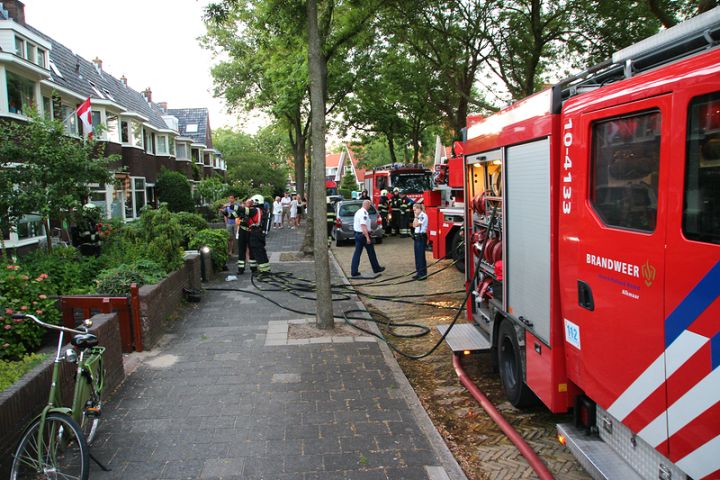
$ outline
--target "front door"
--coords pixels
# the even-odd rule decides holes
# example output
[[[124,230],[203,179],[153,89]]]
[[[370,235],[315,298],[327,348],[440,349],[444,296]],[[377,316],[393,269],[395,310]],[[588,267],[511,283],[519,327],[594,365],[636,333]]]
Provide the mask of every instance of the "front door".
[[[571,152],[575,188],[580,188],[579,202],[574,206],[577,244],[577,282],[576,307],[572,318],[566,318],[566,340],[577,349],[573,380],[592,398],[615,418],[637,432],[665,411],[664,339],[663,334],[663,298],[666,194],[662,186],[667,183],[670,140],[670,97],[666,95],[621,105],[578,116],[573,129],[577,137],[574,143],[585,147]],[[568,331],[576,333],[578,338],[567,337]]]

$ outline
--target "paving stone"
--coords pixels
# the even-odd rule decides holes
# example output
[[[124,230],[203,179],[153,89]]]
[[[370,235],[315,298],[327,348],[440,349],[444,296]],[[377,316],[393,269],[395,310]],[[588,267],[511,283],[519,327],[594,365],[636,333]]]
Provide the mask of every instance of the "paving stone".
[[[287,339],[290,324],[314,323],[314,318],[291,313],[259,298],[237,292],[207,290],[202,302],[185,310],[162,341],[107,402],[94,452],[112,466],[113,472],[102,472],[94,465],[90,466],[92,479],[195,479],[232,478],[276,480],[427,478],[424,465],[441,465],[401,394],[391,393],[399,388],[375,338],[334,336],[305,339]],[[284,229],[268,235],[268,251],[297,250],[302,240],[301,231]],[[314,278],[313,262],[281,262],[272,267],[308,279]],[[265,292],[279,303],[312,312],[314,301],[299,299],[285,292]],[[235,282],[225,283],[223,274],[204,286],[253,289],[249,275],[243,275]],[[147,362],[166,355],[176,362],[163,368],[150,368]],[[356,308],[355,300],[341,303],[337,308]],[[334,283],[341,279],[333,272]]]

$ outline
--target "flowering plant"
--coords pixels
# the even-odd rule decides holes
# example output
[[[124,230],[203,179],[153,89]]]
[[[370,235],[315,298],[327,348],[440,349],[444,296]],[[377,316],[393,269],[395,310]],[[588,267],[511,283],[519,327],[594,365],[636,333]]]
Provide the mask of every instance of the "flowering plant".
[[[33,278],[24,273],[19,265],[11,264],[0,266],[0,359],[7,360],[16,360],[39,347],[45,330],[29,319],[13,319],[12,314],[17,313],[31,313],[47,323],[57,323],[60,315],[54,300],[48,296],[49,286],[47,281],[48,275],[43,273]]]

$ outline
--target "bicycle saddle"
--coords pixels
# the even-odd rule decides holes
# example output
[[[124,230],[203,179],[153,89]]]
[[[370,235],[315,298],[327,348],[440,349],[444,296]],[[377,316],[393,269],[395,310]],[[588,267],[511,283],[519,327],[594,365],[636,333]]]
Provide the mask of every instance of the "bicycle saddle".
[[[78,334],[73,336],[71,343],[75,346],[81,349],[84,349],[98,345],[98,340],[96,335],[88,333],[83,334]]]

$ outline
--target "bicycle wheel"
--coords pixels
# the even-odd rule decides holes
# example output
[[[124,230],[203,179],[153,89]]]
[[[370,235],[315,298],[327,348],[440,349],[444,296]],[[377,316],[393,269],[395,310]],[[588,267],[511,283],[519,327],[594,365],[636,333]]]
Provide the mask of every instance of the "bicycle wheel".
[[[14,480],[48,478],[55,478],[87,480],[89,473],[89,451],[78,425],[71,417],[58,413],[49,413],[45,420],[42,438],[37,438],[41,423],[41,419],[36,419],[25,432],[14,455],[10,479]],[[42,450],[42,457],[38,454]]]

